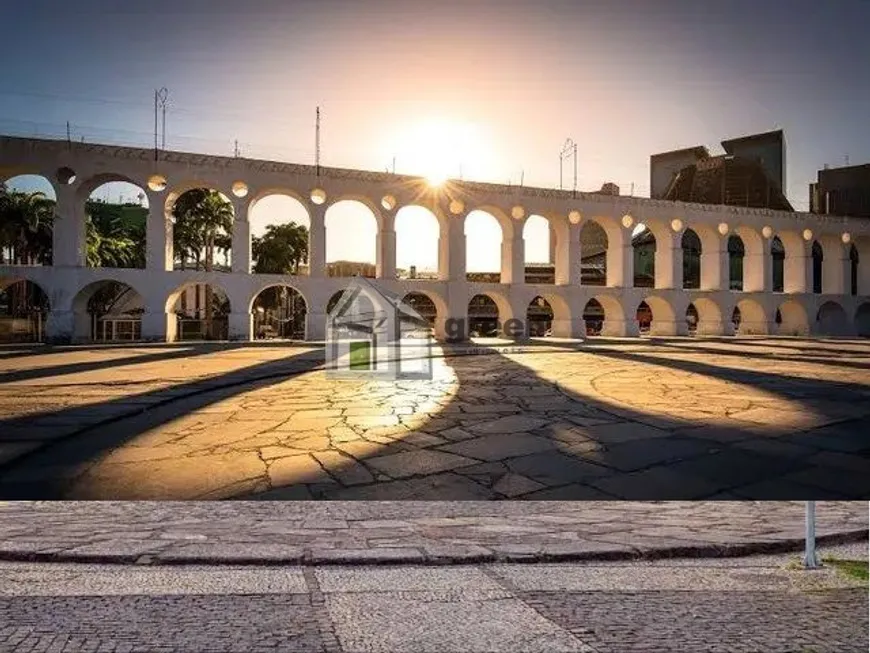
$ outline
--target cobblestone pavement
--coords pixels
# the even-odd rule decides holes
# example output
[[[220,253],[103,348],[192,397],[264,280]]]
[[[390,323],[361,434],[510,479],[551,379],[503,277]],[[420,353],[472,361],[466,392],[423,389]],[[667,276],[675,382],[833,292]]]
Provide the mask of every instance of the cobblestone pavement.
[[[379,564],[392,562],[433,563],[507,560],[512,561],[729,555],[801,548],[804,542],[804,504],[800,502],[559,502],[315,502],[16,502],[0,503],[0,560],[87,560],[105,562],[175,563],[230,563]],[[818,537],[868,542],[868,504],[864,502],[818,502],[816,506]]]
[[[323,370],[321,348],[217,345],[0,351],[0,479],[0,498],[139,499],[205,499],[256,496],[286,499],[703,499],[865,499],[870,497],[870,400],[870,342],[841,340],[673,338],[636,341],[594,340],[581,344],[554,341],[505,349],[488,342],[487,355],[471,355],[471,348],[451,348],[434,360],[434,380],[387,382],[330,379]]]
[[[61,652],[229,652],[300,651],[422,653],[481,652],[684,652],[822,653],[866,651],[868,638],[867,587],[829,567],[809,572],[796,567],[796,557],[768,556],[699,563],[500,564],[447,567],[183,567],[121,567],[108,565],[0,563],[0,653]]]

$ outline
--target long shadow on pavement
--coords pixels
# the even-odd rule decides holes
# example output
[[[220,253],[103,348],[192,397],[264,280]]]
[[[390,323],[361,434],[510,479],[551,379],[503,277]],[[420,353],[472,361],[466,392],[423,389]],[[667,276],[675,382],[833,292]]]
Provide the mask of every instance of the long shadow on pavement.
[[[782,434],[752,424],[719,426],[714,421],[657,414],[591,397],[545,379],[515,359],[495,353],[479,356],[455,355],[445,359],[459,380],[457,393],[428,424],[419,425],[417,438],[401,434],[357,456],[336,451],[342,461],[325,470],[322,461],[299,469],[264,498],[401,499],[483,499],[490,498],[575,499],[625,498],[666,500],[711,498],[790,499],[866,499],[870,494],[870,480],[859,468],[867,459],[867,418],[802,433]],[[228,398],[260,389],[320,366],[322,357],[300,355],[248,367],[213,378],[146,394],[138,399],[160,401],[186,396],[110,427],[73,437],[8,466],[0,486],[0,499],[79,498],[69,492],[70,473],[160,425]],[[784,400],[800,402],[818,416],[842,422],[837,406],[867,398],[867,386],[790,376],[614,350],[598,345],[584,349],[585,354],[652,366],[650,373],[662,367],[761,389]],[[230,474],[219,495],[245,497],[264,487],[249,467]],[[355,465],[366,469],[372,481],[339,483]],[[77,408],[42,415],[47,419],[76,419]],[[565,345],[563,353],[550,353],[555,366],[578,347]],[[93,487],[90,498],[118,499]],[[207,492],[179,494],[178,498],[209,497]],[[99,405],[104,408],[125,403],[120,399]],[[204,464],[198,474],[212,473]]]

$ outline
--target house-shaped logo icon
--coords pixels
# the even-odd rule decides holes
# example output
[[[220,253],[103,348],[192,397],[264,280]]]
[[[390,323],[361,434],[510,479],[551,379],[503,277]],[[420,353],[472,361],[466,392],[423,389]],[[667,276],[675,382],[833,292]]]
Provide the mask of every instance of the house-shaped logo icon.
[[[357,276],[348,285],[328,314],[326,352],[327,374],[349,378],[370,377],[387,380],[406,379],[432,379],[432,353],[433,337],[427,321],[416,311],[397,296],[380,288],[366,278]]]

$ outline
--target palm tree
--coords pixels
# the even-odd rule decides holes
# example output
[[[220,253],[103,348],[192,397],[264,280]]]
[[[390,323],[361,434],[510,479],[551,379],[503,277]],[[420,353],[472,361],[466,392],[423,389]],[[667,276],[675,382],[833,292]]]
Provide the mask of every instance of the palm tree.
[[[48,199],[43,192],[28,192],[10,191],[4,188],[0,196],[0,261],[6,262],[4,251],[8,254],[9,262],[17,264],[34,264],[51,265],[52,226],[55,216],[55,201]]]
[[[144,238],[136,238],[136,229],[126,223],[122,215],[122,206],[95,201],[89,201],[86,206],[87,264],[92,267],[144,267]]]
[[[193,255],[198,270],[201,259],[204,263],[204,269],[209,272],[213,270],[215,250],[219,248],[225,252],[230,251],[233,216],[232,205],[216,191],[201,188],[189,190],[179,197],[174,206],[172,212],[175,219],[174,243],[182,258],[182,267],[186,256]],[[213,300],[211,287],[207,286],[205,297],[205,310],[207,323],[211,323]]]
[[[297,274],[300,263],[306,261],[308,256],[308,229],[304,226],[291,222],[283,225],[269,225],[262,237],[254,238],[252,242],[252,253],[255,260],[254,272],[260,274]]]

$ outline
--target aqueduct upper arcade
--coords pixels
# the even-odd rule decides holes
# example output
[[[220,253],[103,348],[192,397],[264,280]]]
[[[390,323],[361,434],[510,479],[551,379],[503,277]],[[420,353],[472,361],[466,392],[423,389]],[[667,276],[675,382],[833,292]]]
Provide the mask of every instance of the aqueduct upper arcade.
[[[86,339],[84,310],[92,290],[107,280],[126,283],[142,297],[141,337],[146,340],[175,340],[178,326],[173,308],[180,292],[194,284],[210,284],[223,290],[229,303],[228,337],[241,340],[253,338],[253,301],[265,287],[290,286],[305,299],[305,338],[315,340],[324,338],[328,300],[347,285],[347,279],[326,274],[326,211],[340,201],[353,199],[369,207],[377,223],[375,278],[389,292],[429,297],[434,307],[436,336],[467,335],[448,332],[448,319],[467,321],[470,300],[480,294],[492,299],[501,322],[526,316],[530,303],[543,299],[552,310],[552,336],[585,337],[584,313],[592,301],[603,310],[602,335],[637,336],[641,325],[638,308],[648,309],[650,334],[679,336],[694,326],[699,334],[864,334],[870,330],[870,220],[674,202],[630,197],[456,181],[432,188],[423,179],[392,174],[113,146],[5,137],[0,139],[0,182],[20,174],[39,174],[50,181],[57,197],[52,266],[0,265],[0,285],[26,279],[43,289],[49,300],[45,334],[50,341]],[[94,188],[111,180],[138,184],[147,195],[146,268],[87,268],[84,202]],[[218,190],[233,203],[231,270],[218,272],[174,269],[171,209],[181,192],[200,187]],[[251,274],[250,212],[259,199],[274,192],[295,198],[305,206],[310,221],[308,275]],[[395,214],[409,204],[428,208],[438,221],[438,270],[436,279],[397,279]],[[465,217],[475,210],[487,210],[502,227],[500,281],[483,283],[466,280]],[[555,283],[526,283],[523,226],[533,214],[549,221]],[[583,285],[581,277],[581,231],[594,224],[606,235],[603,285]],[[654,239],[651,282],[636,288],[632,235],[641,223]],[[736,288],[732,269],[737,255],[741,274]],[[683,271],[695,269],[698,277],[690,283]]]

